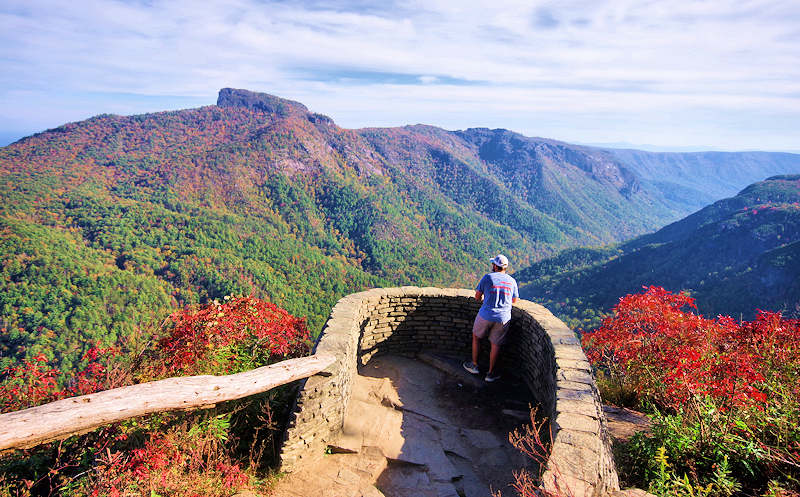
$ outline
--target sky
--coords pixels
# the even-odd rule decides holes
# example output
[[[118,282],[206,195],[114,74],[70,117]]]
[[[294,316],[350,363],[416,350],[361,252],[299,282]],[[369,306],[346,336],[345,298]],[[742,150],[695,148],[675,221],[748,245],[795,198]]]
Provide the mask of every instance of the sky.
[[[244,88],[300,101],[313,111],[331,116],[340,126],[353,128],[424,123],[455,130],[471,127],[506,128],[528,135],[589,144],[610,144],[658,150],[755,150],[800,151],[800,2],[756,0],[611,0],[509,1],[425,0],[399,1],[142,0],[136,1],[84,0],[3,0],[0,4],[0,146],[32,133],[104,113],[125,115],[213,105],[220,87]]]

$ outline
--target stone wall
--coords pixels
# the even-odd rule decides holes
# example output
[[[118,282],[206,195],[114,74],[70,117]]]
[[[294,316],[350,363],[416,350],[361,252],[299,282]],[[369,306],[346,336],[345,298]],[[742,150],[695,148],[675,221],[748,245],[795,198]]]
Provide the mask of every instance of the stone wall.
[[[340,432],[346,407],[349,402],[352,382],[359,366],[364,365],[375,355],[389,353],[413,356],[421,351],[469,357],[472,321],[479,308],[473,290],[406,287],[371,290],[346,296],[335,305],[315,347],[315,352],[328,352],[337,356],[337,362],[322,373],[307,379],[300,389],[281,453],[281,470],[289,472],[305,468],[324,453]],[[574,333],[542,306],[526,300],[518,300],[513,309],[510,333],[500,365],[503,370],[519,376],[527,385],[550,420],[553,446],[543,479],[544,485],[550,490],[577,497],[605,494],[619,488],[598,392],[587,360]]]

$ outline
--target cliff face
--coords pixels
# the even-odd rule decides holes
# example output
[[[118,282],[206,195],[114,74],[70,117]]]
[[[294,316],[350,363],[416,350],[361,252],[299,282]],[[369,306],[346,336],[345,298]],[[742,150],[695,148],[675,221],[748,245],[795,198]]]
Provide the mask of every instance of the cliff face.
[[[222,107],[233,107],[246,108],[251,110],[273,114],[281,117],[285,117],[289,115],[296,115],[303,116],[309,113],[308,109],[301,103],[263,93],[259,93],[241,89],[224,88],[220,90],[218,95],[217,106]]]

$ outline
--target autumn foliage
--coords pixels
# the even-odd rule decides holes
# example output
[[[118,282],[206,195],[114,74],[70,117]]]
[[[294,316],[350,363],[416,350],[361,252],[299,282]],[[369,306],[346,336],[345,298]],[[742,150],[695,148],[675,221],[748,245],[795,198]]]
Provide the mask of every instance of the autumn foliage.
[[[270,458],[274,440],[276,406],[285,405],[285,388],[279,388],[261,395],[193,413],[163,413],[104,427],[94,432],[0,457],[0,496],[57,495],[88,495],[97,496],[142,495],[204,496],[229,495],[240,489],[259,484],[255,475]],[[85,368],[67,377],[49,365],[45,356],[41,355],[0,372],[0,406],[5,413],[68,397],[96,392],[134,381],[144,381],[171,376],[206,374],[228,374],[307,354],[309,350],[310,335],[304,321],[269,303],[253,297],[226,297],[222,302],[214,301],[203,306],[174,313],[164,324],[151,349],[125,357],[118,349],[92,347],[84,355]]]
[[[784,486],[797,491],[800,472],[800,320],[784,319],[780,313],[760,311],[752,322],[738,322],[725,315],[710,319],[694,313],[696,307],[691,296],[669,292],[660,287],[648,287],[643,293],[624,296],[598,330],[583,335],[583,344],[601,379],[601,390],[618,400],[626,400],[653,413],[654,426],[650,434],[641,435],[630,444],[628,456],[633,458],[633,480],[660,495],[687,495],[701,488],[709,490],[705,495],[728,495],[740,490],[758,493]]]
[[[643,293],[624,297],[614,309],[614,313],[597,331],[585,335],[583,340],[589,359],[596,365],[608,371],[628,389],[642,392],[662,407],[679,406],[693,398],[709,396],[724,409],[752,406],[760,409],[767,401],[766,377],[790,385],[800,363],[800,321],[783,319],[779,313],[760,312],[754,321],[739,323],[726,316],[710,319],[688,312],[696,307],[692,298],[683,294],[674,294],[657,287],[650,287]]]
[[[107,363],[119,354],[119,349],[94,346],[89,348],[83,357],[84,367],[72,375],[66,385],[58,382],[62,372],[49,366],[47,357],[40,353],[30,360],[24,360],[21,364],[8,366],[0,375],[0,413],[11,412],[69,397],[83,395],[120,386],[118,372]]]
[[[168,332],[157,341],[155,357],[156,376],[165,376],[203,374],[214,372],[229,374],[290,357],[304,355],[309,351],[310,335],[304,319],[295,317],[271,303],[251,297],[230,298],[226,297],[222,303],[216,300],[196,311],[184,310],[170,315]]]

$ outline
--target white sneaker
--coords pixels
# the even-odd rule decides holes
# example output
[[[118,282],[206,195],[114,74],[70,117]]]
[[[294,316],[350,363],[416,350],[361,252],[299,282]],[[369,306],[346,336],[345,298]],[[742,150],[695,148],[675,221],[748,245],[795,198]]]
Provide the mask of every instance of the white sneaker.
[[[476,375],[480,373],[480,371],[477,365],[476,365],[470,361],[466,361],[462,363],[463,368],[467,371],[471,373]]]

